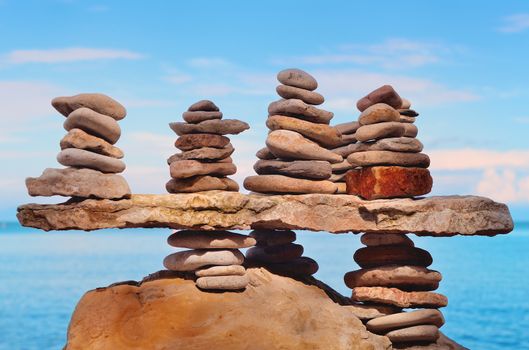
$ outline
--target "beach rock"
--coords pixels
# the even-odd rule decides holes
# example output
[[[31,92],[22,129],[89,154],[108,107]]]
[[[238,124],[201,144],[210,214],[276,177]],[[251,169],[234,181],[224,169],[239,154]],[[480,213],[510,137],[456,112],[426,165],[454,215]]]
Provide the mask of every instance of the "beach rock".
[[[397,288],[404,291],[431,291],[437,289],[442,278],[441,273],[419,266],[405,266],[392,265],[366,269],[362,269],[346,273],[344,277],[345,284],[350,288],[361,287],[374,287],[376,286]]]
[[[203,121],[217,119],[222,119],[223,114],[219,111],[187,111],[182,114],[183,119],[188,123],[192,123],[195,124],[199,123]]]
[[[377,103],[384,103],[389,105],[394,108],[400,108],[402,104],[402,99],[394,89],[391,85],[385,85],[379,88],[378,88],[370,93],[366,96],[361,99],[357,102],[357,108],[362,112],[369,107]]]
[[[34,196],[51,196],[55,195],[85,198],[118,199],[130,197],[131,191],[125,179],[121,175],[105,174],[96,170],[71,168],[61,169],[46,168],[40,177],[36,178],[26,178],[26,185],[29,195]]]
[[[244,289],[247,285],[249,281],[246,275],[241,276],[233,275],[228,276],[215,276],[201,277],[196,280],[196,284],[198,288],[206,290],[237,290]]]
[[[379,166],[386,166],[391,165],[405,167],[410,167],[427,168],[430,164],[430,159],[426,154],[422,153],[399,152],[387,151],[366,151],[362,152],[356,152],[349,155],[346,159],[354,166],[360,167]]]
[[[424,342],[435,342],[439,337],[439,330],[436,326],[430,325],[422,325],[399,329],[386,333],[386,337],[388,337],[392,343]]]
[[[333,173],[341,173],[351,169],[353,166],[346,160],[342,161],[344,162],[331,164],[331,168]]]
[[[171,179],[166,185],[166,190],[170,193],[189,193],[214,190],[231,191],[239,191],[238,183],[228,178],[221,178],[210,176],[197,176],[192,178],[182,179]]]
[[[319,180],[324,180],[329,178],[332,174],[331,166],[329,162],[323,161],[289,161],[267,160],[260,160],[255,163],[254,168],[255,172],[260,175],[273,174],[279,174],[299,178],[303,178]]]
[[[268,246],[281,245],[294,242],[296,239],[296,232],[289,230],[254,230],[250,232],[249,236],[252,237],[256,240],[258,246]]]
[[[247,123],[233,119],[214,119],[204,121],[197,124],[193,124],[178,122],[170,123],[170,128],[179,136],[186,134],[199,134],[208,133],[221,135],[232,134],[238,134],[250,128]]]
[[[415,117],[419,116],[419,113],[414,110],[410,109],[398,109],[398,111],[401,115],[411,117]]]
[[[355,152],[376,151],[383,151],[406,152],[417,153],[423,151],[423,144],[418,140],[414,138],[406,137],[398,137],[394,138],[386,138],[378,140],[373,142],[369,142],[357,143],[350,146],[351,153]]]
[[[404,245],[412,247],[414,246],[414,242],[406,235],[402,234],[378,233],[366,233],[361,236],[361,243],[367,246],[395,245]]]
[[[345,146],[340,147],[332,149],[331,151],[334,153],[338,154],[345,158],[351,154],[351,153],[356,152],[357,148],[358,148],[355,143],[352,143]]]
[[[57,160],[61,165],[79,168],[88,168],[100,171],[104,173],[121,173],[126,169],[125,163],[118,159],[88,151],[74,148],[68,148],[61,151],[57,156]]]
[[[299,88],[311,91],[315,90],[318,86],[316,79],[308,73],[302,70],[293,68],[291,69],[287,69],[280,71],[277,75],[278,81],[285,85]]]
[[[380,334],[396,329],[420,325],[433,325],[440,329],[444,325],[445,321],[443,315],[439,310],[433,309],[427,309],[423,310],[419,310],[408,312],[404,312],[380,317],[367,322],[366,326],[369,331]]]
[[[405,132],[403,136],[406,137],[410,138],[414,138],[416,137],[418,133],[418,129],[416,125],[409,123],[403,123],[403,124],[405,128]]]
[[[324,101],[324,97],[320,94],[316,92],[291,86],[285,85],[279,85],[275,88],[278,95],[285,99],[299,99],[306,103],[314,105],[321,105]]]
[[[236,174],[237,167],[232,163],[205,163],[194,160],[177,160],[170,163],[170,174],[172,178],[179,179],[184,179],[200,175],[224,176]]]
[[[200,249],[230,249],[247,248],[255,245],[256,241],[254,238],[244,235],[222,230],[211,231],[197,230],[180,230],[182,231],[177,231],[168,237],[167,241],[170,246],[183,248]]]
[[[397,313],[399,313],[403,309],[388,305],[362,304],[361,303],[343,306],[350,311],[358,318],[363,321],[365,321],[380,317]]]
[[[63,125],[64,129],[68,131],[75,128],[80,129],[92,135],[102,138],[112,144],[115,144],[119,139],[121,135],[121,130],[116,120],[108,116],[96,112],[87,108],[80,108],[73,111],[66,119]]]
[[[293,178],[281,175],[261,175],[257,176],[249,176],[244,181],[244,186],[247,190],[262,193],[282,193],[295,194],[318,193],[323,193],[332,194],[336,192],[336,185],[330,181],[324,180],[312,180]]]
[[[347,192],[347,187],[345,182],[336,182],[335,184],[337,188],[336,194],[346,194]]]
[[[345,178],[347,185],[347,193],[359,196],[367,200],[386,198],[400,198],[424,195],[431,191],[433,180],[428,169],[420,168],[410,168],[392,166],[388,167],[365,167],[361,169],[356,169],[348,171]]]
[[[292,243],[282,245],[266,246],[256,246],[248,249],[246,253],[246,258],[251,260],[268,263],[284,263],[294,259],[302,256],[304,250],[302,246],[298,244]]]
[[[399,118],[399,122],[404,123],[415,123],[416,119],[416,117],[412,117],[404,115],[401,114]]]
[[[400,108],[401,109],[407,109],[411,108],[411,103],[408,99],[404,98],[401,97],[401,101],[402,101]]]
[[[183,151],[187,151],[195,149],[204,147],[219,148],[223,148],[227,146],[230,142],[229,138],[225,136],[214,134],[186,134],[179,137],[175,142],[175,147]]]
[[[398,122],[400,118],[400,115],[398,111],[392,107],[386,104],[382,103],[377,103],[365,109],[360,115],[358,120],[361,125],[367,125],[379,123],[384,122]]]
[[[354,134],[359,127],[361,126],[359,122],[355,121],[351,122],[348,122],[339,124],[333,127],[339,132],[342,134]]]
[[[300,134],[296,132],[288,130],[276,130],[269,133],[266,142],[267,147],[275,156],[279,158],[301,160],[320,160],[327,161],[331,163],[338,163],[343,161],[343,157],[332,152],[307,139]]]
[[[243,266],[239,265],[229,265],[225,266],[214,266],[202,269],[195,271],[195,275],[198,277],[219,276],[234,276],[232,275],[242,276],[246,274],[246,270]]]
[[[404,135],[406,129],[405,128],[404,123],[396,122],[383,122],[375,124],[364,125],[357,129],[355,133],[355,138],[359,141],[363,142],[371,140],[376,140],[385,138],[400,137]]]
[[[357,287],[353,290],[352,299],[356,301],[363,302],[378,303],[397,306],[403,308],[438,308],[448,306],[448,299],[443,295],[432,292],[425,292],[421,291],[417,292],[406,292],[395,288],[375,287]]]
[[[241,265],[244,260],[243,254],[238,250],[231,249],[219,250],[193,249],[195,250],[187,250],[174,253],[166,257],[163,262],[164,267],[173,271],[193,271],[204,266],[213,265]]]
[[[223,159],[230,156],[234,151],[234,147],[230,144],[229,144],[223,148],[218,148],[206,147],[194,149],[175,154],[170,157],[167,161],[168,164],[171,164],[176,161],[185,160],[191,160],[212,161],[216,160]]]
[[[73,96],[54,98],[51,103],[54,108],[66,117],[70,115],[74,110],[85,107],[101,114],[111,117],[116,120],[122,120],[126,115],[126,109],[118,102],[108,96],[97,93],[84,93]]]
[[[119,159],[123,158],[124,154],[122,150],[117,147],[112,145],[103,139],[89,134],[80,129],[74,128],[69,131],[62,139],[60,142],[61,149],[74,148],[81,149]]]
[[[276,159],[276,156],[270,152],[270,150],[266,147],[264,147],[256,152],[256,157],[263,160],[271,160]]]
[[[412,247],[401,245],[386,245],[384,246],[376,246],[364,247],[357,250],[354,255],[355,262],[362,268],[371,268],[389,265],[409,265],[426,267],[432,264],[433,260],[429,252],[420,248]]]
[[[316,261],[308,257],[300,257],[290,260],[285,263],[266,263],[266,269],[275,273],[283,275],[299,276],[300,275],[311,275],[315,274],[319,270],[319,266]]]
[[[268,108],[269,115],[281,115],[297,117],[311,122],[324,124],[328,124],[333,117],[333,113],[313,106],[306,103],[299,99],[289,99],[287,100],[279,100],[271,103]]]
[[[341,134],[336,129],[325,124],[319,124],[306,121],[297,118],[277,115],[269,116],[266,122],[267,127],[271,130],[289,130],[297,132],[324,147],[329,148],[335,147],[341,143]]]
[[[192,104],[188,109],[188,111],[194,112],[195,111],[209,111],[207,112],[219,111],[219,108],[212,101],[208,100],[201,100]]]

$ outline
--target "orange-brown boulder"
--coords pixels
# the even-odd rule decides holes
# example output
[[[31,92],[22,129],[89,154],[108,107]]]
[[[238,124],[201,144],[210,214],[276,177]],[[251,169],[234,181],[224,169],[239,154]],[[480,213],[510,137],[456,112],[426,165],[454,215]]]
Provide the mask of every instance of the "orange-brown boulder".
[[[402,308],[438,308],[448,306],[448,301],[447,297],[441,294],[432,292],[426,292],[422,291],[418,292],[406,292],[395,288],[375,287],[356,287],[352,293],[352,300],[359,302],[366,302],[387,305],[391,305]]]

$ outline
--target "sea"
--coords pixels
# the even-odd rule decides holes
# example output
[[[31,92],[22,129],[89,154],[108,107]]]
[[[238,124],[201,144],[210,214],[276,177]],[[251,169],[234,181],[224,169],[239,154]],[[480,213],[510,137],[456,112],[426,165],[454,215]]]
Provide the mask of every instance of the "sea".
[[[175,250],[166,244],[166,238],[171,232],[167,229],[116,229],[91,232],[46,232],[22,227],[16,222],[0,223],[0,350],[61,349],[65,345],[68,323],[77,302],[86,291],[124,280],[136,280],[163,268],[162,259]],[[443,279],[438,290],[449,298],[449,305],[442,310],[447,321],[442,330],[445,334],[472,350],[529,349],[529,223],[519,222],[511,234],[492,237],[467,237],[459,236],[446,238],[412,237],[416,245],[431,252],[435,263],[430,267],[442,272]],[[305,255],[316,259],[321,267],[315,276],[346,296],[352,292],[344,285],[343,274],[358,268],[351,256],[360,246],[359,235],[319,233],[298,231],[298,240],[305,248]]]

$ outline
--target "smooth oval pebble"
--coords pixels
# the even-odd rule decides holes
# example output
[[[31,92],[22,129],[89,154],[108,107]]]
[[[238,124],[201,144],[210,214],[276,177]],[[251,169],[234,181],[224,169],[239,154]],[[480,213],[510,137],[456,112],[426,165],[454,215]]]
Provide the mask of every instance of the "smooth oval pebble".
[[[299,99],[309,104],[316,105],[321,105],[324,101],[324,97],[320,94],[316,92],[307,90],[292,86],[284,85],[277,85],[276,90],[277,94],[285,99]]]
[[[197,249],[193,250],[189,250],[177,252],[170,255],[164,259],[163,264],[168,270],[177,271],[193,271],[201,267],[211,265],[241,265],[244,261],[244,255],[238,250],[216,250]]]
[[[323,124],[328,124],[334,115],[332,112],[324,110],[308,104],[299,99],[290,99],[286,100],[281,100],[270,103],[268,109],[269,115],[280,115],[291,116],[306,120],[311,122]]]
[[[238,265],[228,265],[226,266],[214,266],[207,268],[201,269],[194,272],[197,277],[220,276],[226,276],[237,275],[242,276],[246,274],[246,270],[244,266]]]
[[[434,342],[440,337],[439,330],[436,326],[428,325],[420,325],[422,326],[417,326],[395,330],[384,335],[389,338],[392,343],[424,342]]]
[[[357,143],[350,146],[351,153],[370,151],[387,151],[402,152],[417,153],[423,151],[423,145],[420,141],[415,138],[405,137],[397,137],[395,138],[386,138],[375,141]]]
[[[247,259],[259,261],[263,262],[276,263],[283,263],[301,257],[304,251],[303,246],[293,243],[288,243],[283,245],[265,246],[259,246],[253,247],[247,250],[246,255]]]
[[[227,231],[213,231],[191,230],[183,230],[173,233],[168,237],[167,241],[170,246],[176,247],[196,249],[230,249],[247,248],[255,245],[257,241],[253,238],[248,236]]]
[[[203,175],[226,176],[235,174],[237,169],[233,163],[211,163],[201,162],[194,160],[179,160],[171,162],[170,167],[170,174],[172,178],[181,179],[189,178],[194,176]]]
[[[92,135],[102,138],[112,144],[115,144],[119,139],[121,135],[121,130],[116,120],[108,116],[104,115],[84,107],[75,110],[67,117],[63,125],[64,129],[68,131],[75,128],[80,129]]]
[[[104,173],[120,173],[124,171],[126,167],[124,162],[118,159],[106,156],[85,150],[72,148],[68,148],[61,151],[57,156],[57,160],[61,165],[79,168],[86,168],[98,170]]]
[[[204,175],[205,176],[197,176],[185,179],[172,179],[166,183],[166,190],[170,193],[191,193],[214,190],[233,191],[235,192],[239,190],[238,183],[229,178],[222,178]]]
[[[222,148],[226,147],[230,143],[230,139],[226,136],[214,134],[186,134],[179,137],[175,142],[175,147],[183,151],[187,151],[203,147]]]
[[[288,130],[274,130],[267,135],[266,144],[268,148],[275,156],[279,158],[299,160],[320,160],[327,161],[331,163],[339,163],[343,161],[343,157],[331,151],[320,146],[316,143],[307,139],[300,134],[296,132]]]
[[[403,136],[405,132],[405,128],[404,123],[396,122],[382,122],[376,124],[364,125],[357,129],[355,133],[355,138],[359,141],[363,142],[371,140],[376,140],[386,138],[395,137],[399,137]]]
[[[234,149],[231,143],[222,148],[218,148],[206,147],[194,149],[175,154],[170,157],[167,161],[169,165],[175,161],[184,160],[214,161],[215,160],[223,159],[230,156],[234,151]]]
[[[415,138],[418,134],[418,129],[416,125],[409,123],[404,123],[405,130],[404,137]]]
[[[369,107],[362,112],[358,120],[361,125],[366,125],[379,123],[384,122],[398,122],[400,118],[399,112],[392,107],[386,104],[382,103],[378,103]]]
[[[326,180],[313,180],[294,178],[281,175],[261,175],[257,176],[250,176],[244,179],[244,186],[247,190],[260,193],[275,193],[296,194],[319,193],[323,193],[332,194],[336,192],[337,188],[333,182]]]
[[[414,245],[413,241],[405,234],[383,233],[366,233],[361,236],[361,243],[367,246],[395,245],[405,245],[413,247]]]
[[[289,130],[297,132],[324,147],[329,148],[333,148],[341,144],[342,136],[335,128],[328,125],[315,123],[292,117],[277,115],[269,116],[266,122],[267,127],[271,130]]]
[[[357,102],[357,107],[361,112],[370,106],[377,103],[385,103],[395,108],[399,108],[402,104],[402,100],[401,98],[391,85],[384,85],[379,87]]]
[[[249,236],[255,238],[257,242],[257,245],[272,246],[277,245],[281,245],[293,242],[296,240],[296,232],[289,230],[254,230],[250,232]]]
[[[382,287],[397,288],[404,291],[431,291],[437,289],[442,278],[441,274],[437,271],[432,270],[419,266],[414,266],[389,265],[371,268],[363,268],[358,270],[347,272],[344,276],[344,282],[348,287],[353,289],[357,287]]]
[[[396,152],[390,151],[367,151],[363,152],[358,152],[350,154],[347,159],[351,164],[358,167],[379,166],[396,166],[407,167],[428,168],[430,164],[430,159],[426,154],[422,153]]]
[[[98,93],[84,93],[73,96],[65,97],[57,97],[52,100],[52,106],[58,111],[65,116],[67,116],[72,112],[77,109],[84,107],[110,117],[116,120],[120,120],[126,117],[126,111],[125,107],[115,100],[106,95]]]
[[[195,124],[179,122],[170,123],[169,126],[179,136],[186,134],[208,133],[221,135],[232,134],[238,134],[250,128],[248,124],[242,121],[233,119],[211,119],[213,120],[208,120]]]
[[[227,276],[215,276],[201,277],[196,280],[196,284],[200,289],[211,290],[238,290],[245,289],[249,282],[249,278],[245,275],[241,276],[233,275]]]
[[[221,113],[223,112],[215,111],[187,111],[182,114],[183,119],[187,122],[196,124],[203,121],[217,119],[222,119],[223,114]]]
[[[366,325],[367,329],[372,332],[378,333],[390,331],[396,329],[420,325],[433,325],[439,328],[443,326],[445,322],[443,315],[439,310],[433,309],[427,309],[423,310],[420,310],[408,312],[404,312],[380,317],[369,321]]]
[[[277,76],[278,81],[285,85],[292,86],[311,91],[315,90],[318,86],[316,79],[308,73],[304,71],[299,69],[292,68],[280,71]]]
[[[215,103],[209,100],[200,100],[196,102],[189,106],[188,111],[219,111],[219,109],[215,104]]]
[[[354,260],[361,268],[370,268],[387,265],[414,265],[426,267],[432,264],[433,260],[429,252],[423,249],[401,245],[385,245],[383,246],[374,246],[359,248],[354,254]]]
[[[72,129],[61,139],[60,144],[61,149],[72,148],[82,149],[118,159],[123,158],[124,154],[122,150],[101,138],[91,135],[80,129],[75,128]]]

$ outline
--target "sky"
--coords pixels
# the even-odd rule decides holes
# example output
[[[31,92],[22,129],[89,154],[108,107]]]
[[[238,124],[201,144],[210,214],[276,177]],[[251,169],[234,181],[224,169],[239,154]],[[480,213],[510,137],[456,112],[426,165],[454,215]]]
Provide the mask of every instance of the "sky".
[[[236,150],[233,157],[239,169],[234,178],[241,184],[245,176],[252,175],[256,151],[265,145],[267,105],[278,98],[275,92],[277,71],[287,68],[301,68],[312,74],[319,82],[318,91],[327,98],[322,107],[335,113],[332,124],[357,120],[356,101],[380,85],[391,84],[421,114],[417,119],[418,135],[432,161],[430,169],[435,182],[432,195],[471,194],[486,196],[508,204],[516,220],[529,220],[529,7],[528,1],[444,1],[440,2],[420,1],[199,1],[36,1],[0,0],[0,160],[3,165],[0,175],[0,220],[15,220],[16,206],[30,202],[46,203],[59,202],[64,198],[32,198],[27,195],[23,179],[39,176],[46,167],[61,167],[56,160],[60,139],[64,136],[63,117],[50,106],[52,97],[88,92],[104,92],[124,104],[129,113],[121,123],[122,136],[117,145],[124,150],[127,169],[124,174],[134,193],[164,193],[169,174],[166,158],[175,152],[174,143],[176,137],[167,124],[179,120],[189,105],[200,99],[211,99],[218,105],[226,118],[237,118],[250,123],[251,130],[231,138]]]

